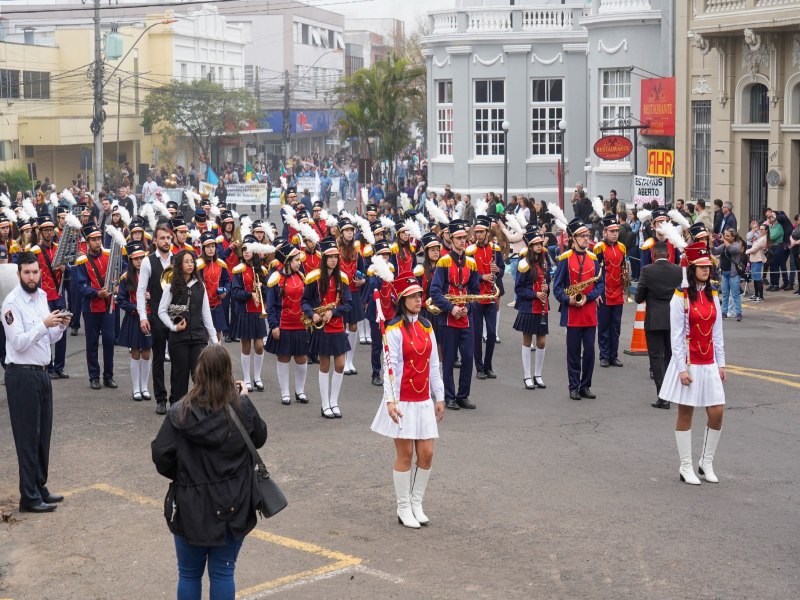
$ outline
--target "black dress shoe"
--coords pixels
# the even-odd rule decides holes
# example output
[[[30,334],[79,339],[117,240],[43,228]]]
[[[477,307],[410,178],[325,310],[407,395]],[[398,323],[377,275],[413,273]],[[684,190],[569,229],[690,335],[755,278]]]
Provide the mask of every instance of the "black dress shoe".
[[[610,360],[610,365],[616,367],[622,367],[624,366],[622,362],[617,358]]]
[[[659,398],[656,402],[652,403],[651,404],[652,407],[662,409],[670,409],[670,402],[663,400]]]
[[[483,380],[487,379],[487,374],[483,371],[477,371],[476,376],[477,379],[479,380]]]
[[[60,378],[59,377],[58,374],[54,371],[50,371],[49,370],[48,375],[51,380],[55,380]]]
[[[62,502],[64,499],[64,495],[50,493],[43,497],[43,502],[49,504],[54,504]]]
[[[233,341],[233,339],[229,336],[225,336],[224,338],[224,342],[227,343],[232,343]]]
[[[90,388],[94,390],[98,390],[102,389],[100,384],[99,379],[91,379],[90,382]]]
[[[119,387],[117,383],[115,382],[113,378],[107,378],[103,380],[103,386],[106,387],[113,389],[117,389]]]
[[[156,408],[156,414],[161,415],[165,415],[166,413],[166,402],[162,400],[163,401],[157,401]]]
[[[494,373],[491,369],[487,369],[485,372],[487,378],[490,379],[496,379],[497,377],[496,373]]]
[[[382,378],[378,375],[374,375],[376,376],[373,376],[371,381],[372,385],[377,386],[383,386],[383,382]]]
[[[308,403],[308,399],[305,393],[295,393],[295,400],[299,403],[306,404]]]
[[[590,388],[584,388],[586,389],[581,389],[580,392],[581,397],[589,399],[595,399],[596,395],[592,392]]]
[[[41,503],[35,505],[29,506],[19,506],[19,513],[44,513],[53,511],[58,507],[54,504],[50,504],[43,502],[39,502]]]
[[[578,401],[581,400],[581,395],[578,390],[570,390],[569,395],[570,399]]]
[[[610,365],[610,363],[608,359],[600,359],[599,363],[600,367],[605,368],[609,367]]]
[[[76,328],[72,328],[70,332],[70,336],[77,336],[78,334],[78,329]]]
[[[475,409],[477,408],[475,404],[471,403],[468,397],[460,399],[455,400],[457,404],[460,408],[467,409]]]
[[[459,406],[454,399],[450,399],[446,400],[445,405],[447,409],[455,410],[459,410],[460,408]]]

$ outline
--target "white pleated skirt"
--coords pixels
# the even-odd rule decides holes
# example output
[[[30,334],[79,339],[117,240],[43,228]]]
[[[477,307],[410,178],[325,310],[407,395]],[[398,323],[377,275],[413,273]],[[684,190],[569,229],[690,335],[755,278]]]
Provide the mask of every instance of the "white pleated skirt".
[[[386,437],[394,438],[418,440],[438,438],[438,427],[435,415],[434,403],[432,399],[421,402],[399,402],[399,409],[403,416],[400,420],[400,426],[391,420],[386,405],[382,397],[370,430]]]
[[[688,370],[693,382],[688,386],[681,385],[678,368],[673,358],[669,364],[658,396],[662,399],[674,403],[697,407],[704,407],[725,404],[725,393],[719,373],[719,368],[716,363],[701,365],[689,365]]]

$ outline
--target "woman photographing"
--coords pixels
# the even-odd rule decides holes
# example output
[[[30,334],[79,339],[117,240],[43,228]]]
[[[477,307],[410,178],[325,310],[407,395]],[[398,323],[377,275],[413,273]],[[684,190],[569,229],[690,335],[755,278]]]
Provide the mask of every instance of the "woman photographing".
[[[205,288],[197,273],[194,251],[182,250],[173,259],[173,269],[171,279],[165,286],[158,310],[159,318],[170,331],[168,346],[171,362],[170,385],[170,405],[174,404],[187,394],[190,375],[194,381],[194,370],[201,352],[210,343],[217,343],[216,335],[208,298]]]
[[[685,251],[689,264],[687,278],[689,287],[684,291],[677,290],[670,303],[672,356],[658,397],[666,401],[679,404],[675,435],[680,457],[679,479],[695,486],[701,483],[693,470],[691,430],[694,407],[705,407],[707,418],[702,452],[699,462],[699,472],[709,482],[718,482],[712,464],[721,431],[725,400],[723,384],[726,380],[724,344],[722,326],[722,312],[717,293],[709,283],[712,261],[705,242],[697,242],[686,247]]]
[[[205,347],[197,358],[195,386],[181,401],[172,406],[151,446],[152,458],[159,473],[171,481],[165,502],[165,516],[169,530],[174,536],[179,575],[177,598],[200,600],[202,593],[202,579],[207,562],[210,585],[210,598],[232,600],[235,596],[234,570],[237,558],[245,537],[256,525],[257,517],[252,501],[253,469],[252,457],[238,427],[231,423],[230,409],[234,411],[257,448],[262,447],[267,439],[267,427],[246,394],[242,382],[234,383],[229,353],[220,345]],[[227,514],[221,519],[219,507],[226,507]]]
[[[431,323],[420,315],[423,291],[416,278],[405,276],[395,281],[394,286],[397,299],[395,318],[385,324],[386,342],[389,353],[388,359],[395,376],[390,378],[388,368],[384,368],[384,392],[382,401],[371,427],[372,431],[394,439],[396,454],[393,470],[398,522],[409,528],[417,528],[430,523],[421,506],[431,472],[434,444],[434,439],[438,437],[438,424],[445,414],[444,388],[440,370],[436,338]],[[412,459],[416,450],[416,467],[412,470]]]
[[[735,229],[726,229],[722,237],[722,244],[712,249],[713,254],[719,256],[719,267],[722,278],[722,319],[728,318],[731,303],[736,311],[736,321],[742,321],[741,293],[739,268],[744,244]]]

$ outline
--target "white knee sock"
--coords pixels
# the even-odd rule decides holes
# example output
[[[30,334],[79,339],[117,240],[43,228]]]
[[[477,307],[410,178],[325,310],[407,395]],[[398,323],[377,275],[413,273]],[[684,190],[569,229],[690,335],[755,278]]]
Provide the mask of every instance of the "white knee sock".
[[[537,377],[541,377],[542,373],[542,368],[545,356],[546,348],[541,349],[537,348],[535,352],[535,366],[534,375]]]
[[[364,327],[365,335],[368,341],[371,341],[371,332],[370,323],[368,319],[363,319],[362,322]]]
[[[318,375],[319,381],[319,385],[321,402],[321,406],[323,410],[330,407],[329,388],[329,373],[324,373],[320,370]]]
[[[277,376],[280,389],[281,397],[289,397],[289,363],[285,363],[278,361],[277,364]]]
[[[295,364],[295,394],[303,394],[305,393],[304,389],[307,375],[307,362],[302,364]]]
[[[366,320],[359,321],[358,328],[359,339],[366,339],[366,331],[367,329],[366,324],[367,326]]]
[[[356,340],[357,336],[356,332],[352,332],[348,331],[348,340],[350,345],[350,349],[346,355],[346,362],[345,369],[349,369],[354,368],[354,355],[356,344]]]
[[[140,359],[140,372],[139,376],[140,386],[140,391],[144,392],[148,390],[149,379],[152,361],[152,357],[151,359],[144,360],[146,359]]]
[[[499,337],[499,328],[500,322],[499,324],[500,319],[500,315],[499,304],[498,305],[498,309],[496,315],[496,337]]]
[[[262,351],[262,354],[254,353],[254,381],[262,381],[261,372],[263,364],[264,359],[264,355]]]
[[[251,355],[242,353],[240,359],[241,357],[241,363],[243,375],[243,380],[247,383],[253,383],[250,375],[250,371]]]
[[[343,373],[338,373],[334,371],[332,378],[331,387],[330,402],[330,406],[338,406],[338,399],[343,379]]]
[[[522,363],[523,367],[524,379],[531,379],[531,348],[523,345],[521,348],[521,353]]]
[[[140,360],[131,358],[130,361],[130,365],[132,385],[134,394],[141,392],[140,379]]]

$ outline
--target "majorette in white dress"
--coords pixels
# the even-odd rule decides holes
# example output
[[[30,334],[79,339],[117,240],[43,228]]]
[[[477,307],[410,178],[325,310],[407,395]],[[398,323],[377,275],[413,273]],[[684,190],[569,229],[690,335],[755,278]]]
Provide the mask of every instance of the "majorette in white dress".
[[[713,291],[713,303],[706,298],[704,291],[698,285],[698,295],[696,300],[690,303],[689,312],[690,342],[689,347],[691,362],[687,369],[686,360],[687,351],[683,291],[676,291],[670,303],[672,357],[668,366],[658,397],[669,402],[698,407],[704,407],[725,404],[725,394],[719,371],[720,367],[725,367],[725,359],[722,320],[722,313],[717,291]],[[687,370],[694,381],[688,386],[681,385],[679,373]]]
[[[392,395],[389,375],[384,363],[384,394],[370,430],[388,437],[417,440],[439,438],[433,400],[444,401],[443,381],[441,377],[436,338],[430,323],[417,317],[410,317],[410,325],[407,330],[399,317],[386,324],[386,336],[395,377],[395,394]],[[400,420],[400,426],[392,421],[388,414],[386,403],[398,399],[398,407],[403,416]],[[404,349],[408,363],[404,359]]]

